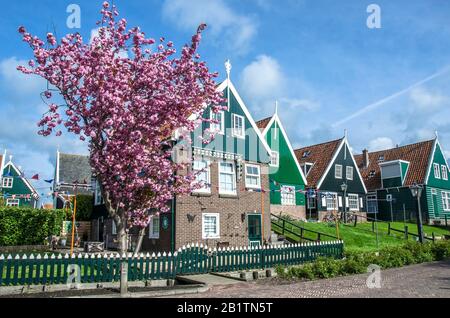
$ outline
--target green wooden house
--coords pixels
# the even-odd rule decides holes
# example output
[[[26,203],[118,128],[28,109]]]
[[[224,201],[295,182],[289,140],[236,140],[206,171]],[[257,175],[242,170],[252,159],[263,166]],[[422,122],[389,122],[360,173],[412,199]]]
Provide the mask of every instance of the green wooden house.
[[[322,220],[325,215],[338,211],[342,212],[344,211],[355,214],[361,214],[364,218],[366,209],[365,199],[367,191],[348,142],[347,136],[340,139],[306,147],[295,150],[295,154],[300,165],[307,179],[307,197],[306,212],[308,218]]]
[[[369,152],[365,149],[362,154],[355,157],[367,188],[369,192],[367,198],[369,216],[376,216],[382,220],[392,220],[396,221],[415,220],[417,216],[417,199],[412,197],[410,187],[415,183],[423,187],[423,192],[420,200],[423,219],[428,223],[440,223],[444,221],[446,215],[450,220],[450,192],[449,167],[441,145],[437,137],[434,139],[376,152]]]
[[[305,207],[306,203],[304,191],[307,182],[304,174],[296,157],[292,146],[285,130],[278,115],[278,108],[273,116],[257,122],[258,127],[261,131],[263,136],[271,149],[271,159],[269,169],[271,214],[286,214],[297,219],[306,219],[306,211]]]
[[[23,172],[13,163],[11,155],[8,162],[4,164],[6,152],[2,157],[2,169],[1,192],[5,200],[5,204],[8,206],[12,206],[36,208],[38,207],[39,197],[38,193],[28,180],[24,176]]]

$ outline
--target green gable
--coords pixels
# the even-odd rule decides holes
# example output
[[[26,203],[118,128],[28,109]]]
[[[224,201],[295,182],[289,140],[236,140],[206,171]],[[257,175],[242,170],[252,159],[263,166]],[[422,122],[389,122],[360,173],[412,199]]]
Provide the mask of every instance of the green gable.
[[[360,194],[366,194],[365,187],[361,178],[360,177],[358,168],[356,165],[348,145],[344,139],[343,145],[338,149],[338,153],[334,160],[331,163],[331,167],[323,178],[323,180],[319,186],[320,190],[341,193],[341,185],[345,182],[347,185],[347,193]],[[342,178],[335,178],[335,165],[342,165]],[[353,167],[353,180],[346,180],[346,167]]]
[[[402,184],[404,183],[407,173],[409,166],[409,162],[402,162],[404,161],[400,162],[401,174],[401,180]]]
[[[263,143],[259,133],[255,128],[256,126],[252,118],[248,116],[248,112],[243,104],[239,102],[240,98],[231,83],[230,88],[224,87],[223,93],[225,98],[228,99],[228,90],[230,93],[229,110],[223,110],[225,133],[224,135],[218,134],[215,135],[215,140],[207,144],[203,144],[202,140],[199,138],[204,130],[211,127],[209,123],[204,122],[194,131],[192,143],[193,147],[214,151],[241,155],[244,160],[262,163],[270,163],[270,155]],[[244,117],[245,135],[245,139],[234,137],[231,132],[233,123],[232,118],[233,114]],[[211,110],[208,106],[203,114],[203,118],[209,119],[211,115]]]
[[[271,200],[271,204],[281,204],[281,192],[277,191],[284,185],[289,186],[295,186],[296,190],[305,190],[305,180],[299,167],[294,153],[288,139],[283,130],[277,115],[274,115],[274,117],[264,131],[264,137],[272,151],[278,152],[279,156],[279,166],[277,167],[270,166],[269,170],[270,176]],[[305,205],[305,195],[302,193],[296,193],[296,205]]]
[[[19,172],[12,163],[7,163],[3,170],[3,179],[8,178],[12,178],[12,188],[7,187],[1,188],[3,196],[7,199],[15,199],[19,200],[19,206],[34,207],[36,201],[35,196],[37,195],[35,191],[32,190],[25,180],[21,177]]]
[[[444,180],[442,174],[442,169],[444,166],[447,170],[447,179],[450,179],[449,176],[448,165],[440,145],[437,141],[431,164],[429,165],[428,178],[426,182],[427,186],[443,189],[450,189],[450,180]],[[434,172],[434,164],[438,164],[440,168],[440,178],[436,178]]]

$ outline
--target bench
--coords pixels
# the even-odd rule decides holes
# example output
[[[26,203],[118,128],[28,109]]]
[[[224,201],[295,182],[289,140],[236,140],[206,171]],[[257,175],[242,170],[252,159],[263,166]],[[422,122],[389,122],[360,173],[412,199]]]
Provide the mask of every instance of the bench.
[[[84,247],[84,251],[88,253],[103,252],[104,250],[104,242],[85,242]]]

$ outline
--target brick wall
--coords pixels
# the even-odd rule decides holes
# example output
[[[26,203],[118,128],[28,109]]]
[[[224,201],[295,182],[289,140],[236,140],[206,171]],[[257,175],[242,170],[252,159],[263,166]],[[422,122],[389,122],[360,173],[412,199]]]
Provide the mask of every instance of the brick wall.
[[[287,215],[295,219],[302,220],[306,220],[306,211],[305,206],[291,206],[275,205],[271,205],[271,213],[277,215]]]
[[[212,161],[210,169],[211,181],[212,186],[210,195],[186,195],[177,198],[176,207],[176,249],[190,243],[202,243],[214,248],[219,243],[229,243],[230,246],[248,246],[249,242],[248,237],[248,228],[247,215],[254,213],[261,213],[261,207],[264,207],[263,225],[264,231],[263,238],[268,240],[271,232],[270,223],[270,198],[269,193],[251,192],[245,190],[245,176],[237,180],[237,196],[233,197],[225,197],[219,196],[217,186],[219,181],[218,163]],[[220,213],[220,239],[206,240],[202,239],[202,217],[203,213]],[[269,189],[269,179],[267,173],[267,165],[261,165],[261,181],[263,189]]]

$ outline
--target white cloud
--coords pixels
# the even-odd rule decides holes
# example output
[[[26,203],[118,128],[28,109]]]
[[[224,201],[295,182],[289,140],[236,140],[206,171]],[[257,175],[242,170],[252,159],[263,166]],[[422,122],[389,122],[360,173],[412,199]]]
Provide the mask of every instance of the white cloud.
[[[261,55],[243,69],[241,77],[241,83],[242,89],[245,93],[245,95],[252,99],[263,99],[269,97],[275,96],[282,93],[283,83],[283,75],[278,61],[271,57],[266,55]]]
[[[410,93],[409,98],[419,110],[429,111],[438,109],[449,99],[441,94],[432,92],[422,87],[418,87],[413,89]]]
[[[372,151],[377,151],[381,150],[390,149],[395,147],[393,140],[387,137],[380,137],[370,141],[369,146],[369,151],[374,152]]]
[[[286,105],[287,107],[297,111],[314,111],[319,109],[320,108],[320,104],[319,102],[306,99],[290,98],[281,98],[280,101],[281,103]]]
[[[37,90],[45,88],[45,81],[33,75],[26,75],[16,69],[19,66],[28,66],[28,61],[20,60],[15,57],[11,57],[6,59],[5,59],[0,62],[0,74],[8,88],[11,94],[15,92],[21,95],[31,93],[29,92],[33,93]]]
[[[444,154],[447,160],[450,161],[450,151],[444,151]]]
[[[254,19],[237,13],[222,0],[210,1],[212,0],[197,0],[193,1],[179,0],[166,0],[163,5],[163,17],[176,25],[177,27],[188,30],[193,33],[201,23],[206,23],[209,27],[212,36],[223,43],[224,41],[230,44],[231,48],[241,53],[245,53],[249,47],[250,41],[257,32],[257,26]]]

